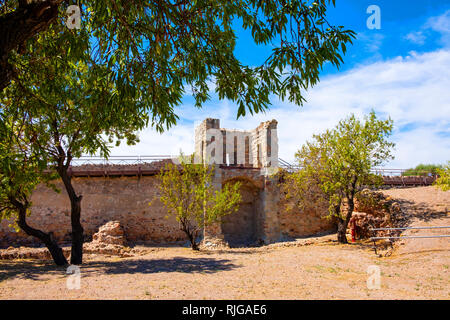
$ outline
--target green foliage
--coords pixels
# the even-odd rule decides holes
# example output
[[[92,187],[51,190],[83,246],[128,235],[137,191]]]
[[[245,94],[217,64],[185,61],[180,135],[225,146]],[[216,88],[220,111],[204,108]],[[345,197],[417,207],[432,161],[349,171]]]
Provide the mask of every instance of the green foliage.
[[[130,143],[135,143],[138,139],[133,132],[145,127],[148,121],[148,117],[138,97],[131,97],[124,93],[124,88],[118,88],[115,80],[108,77],[109,70],[106,65],[97,64],[91,59],[93,52],[88,30],[80,31],[75,38],[71,31],[63,25],[55,25],[40,35],[33,41],[28,42],[27,54],[16,54],[11,57],[16,67],[16,75],[11,85],[0,94],[0,105],[6,114],[13,112],[17,108],[26,111],[30,116],[25,124],[34,135],[40,137],[38,147],[52,156],[55,163],[66,158],[78,157],[83,153],[96,153],[99,149],[101,154],[108,155],[110,144],[114,140],[126,139]]]
[[[180,224],[180,229],[186,233],[191,243],[193,249],[199,248],[196,240],[203,227],[219,221],[221,217],[232,213],[238,210],[241,200],[240,189],[241,183],[239,182],[225,184],[221,190],[216,190],[212,182],[213,168],[202,164],[194,164],[193,157],[181,157],[180,165],[178,166],[172,163],[166,164],[165,168],[161,170],[159,177],[160,183],[158,184],[159,192],[158,198],[166,207],[170,215],[174,215]]]
[[[80,31],[74,41],[70,41],[74,36],[71,31],[63,25],[54,24],[45,32],[41,33],[34,40],[27,43],[26,54],[12,54],[9,60],[14,61],[15,71],[12,83],[0,93],[0,110],[7,117],[16,113],[26,114],[26,117],[12,120],[14,126],[22,126],[28,137],[34,137],[28,141],[29,145],[40,157],[42,167],[57,172],[61,178],[71,203],[72,244],[71,264],[82,264],[82,252],[83,230],[81,224],[81,196],[77,195],[68,172],[73,158],[86,154],[99,153],[103,156],[108,156],[112,143],[125,140],[129,143],[136,143],[138,139],[135,132],[147,126],[149,117],[139,96],[130,95],[125,87],[118,87],[120,83],[108,76],[109,70],[107,64],[97,64],[92,60],[91,40],[87,30]],[[28,190],[35,187],[34,179],[20,181],[14,178],[10,183],[17,184]],[[19,154],[16,158],[25,160],[27,150],[15,145]]]
[[[416,168],[411,168],[407,170],[402,173],[402,176],[426,176],[431,173],[433,175],[437,175],[439,170],[443,168],[443,166],[442,165],[428,164],[420,164],[415,167]]]
[[[337,217],[338,221],[345,222],[351,215],[354,197],[364,188],[368,186],[376,186],[382,184],[382,178],[371,173],[371,169],[392,158],[391,151],[394,145],[387,139],[393,129],[393,123],[391,119],[383,121],[377,119],[375,113],[371,112],[362,122],[353,115],[343,120],[333,129],[321,134],[313,136],[313,140],[306,143],[295,155],[301,170],[290,174],[285,185],[288,190],[287,197],[297,197],[301,203],[318,200],[309,196],[312,189],[318,199],[327,201],[329,209],[329,216]],[[341,207],[345,200],[349,208],[345,213],[341,212]]]
[[[7,219],[11,221],[11,226],[18,230],[18,226],[15,222],[19,208],[18,206],[23,206],[26,210],[31,206],[30,198],[32,192],[39,183],[45,183],[49,186],[54,187],[50,182],[55,176],[45,171],[47,163],[44,155],[31,141],[36,141],[40,138],[32,134],[24,124],[29,116],[27,113],[22,113],[17,110],[13,113],[6,114],[0,109],[0,143],[0,220]]]
[[[26,114],[21,124],[34,139],[29,142],[47,156],[48,164],[54,164],[66,156],[70,159],[83,153],[94,153],[99,150],[106,156],[109,151],[109,144],[114,140],[126,139],[130,144],[138,141],[134,131],[145,127],[148,121],[148,117],[139,99],[125,95],[122,88],[118,89],[114,80],[105,76],[109,73],[106,65],[95,64],[92,59],[93,50],[88,31],[80,32],[75,38],[71,31],[63,25],[55,25],[28,43],[26,54],[14,54],[10,57],[16,67],[14,80],[11,85],[0,94],[0,107],[5,116],[20,112]]]
[[[250,113],[264,111],[270,104],[269,95],[274,94],[299,104],[304,102],[304,91],[318,82],[320,70],[327,61],[339,68],[347,47],[355,37],[355,33],[340,26],[332,25],[327,19],[327,8],[335,5],[335,0],[294,0],[290,1],[260,0],[143,1],[115,0],[107,1],[87,0],[81,2],[81,30],[66,30],[67,36],[62,46],[67,49],[66,53],[58,55],[54,53],[26,49],[34,59],[46,57],[65,60],[75,56],[77,61],[92,61],[96,64],[104,65],[105,69],[83,85],[95,92],[96,85],[107,79],[113,79],[119,94],[140,101],[151,115],[152,124],[160,131],[176,123],[177,117],[173,108],[180,104],[184,93],[192,93],[198,108],[209,99],[210,85],[213,81],[218,98],[232,100],[239,106],[237,117]],[[250,31],[256,44],[273,46],[272,52],[261,65],[245,65],[234,55],[237,37],[234,29],[237,24]],[[50,25],[64,27],[67,17],[65,12],[69,4],[65,0],[59,7],[59,18]],[[15,9],[18,1],[8,0],[0,6],[2,15]],[[92,52],[78,44],[87,37],[92,45]],[[13,68],[20,67],[14,58],[11,62]]]
[[[447,164],[438,169],[437,168],[437,173],[439,176],[437,180],[435,181],[435,185],[440,188],[444,191],[446,191],[450,190],[450,161],[448,161]]]

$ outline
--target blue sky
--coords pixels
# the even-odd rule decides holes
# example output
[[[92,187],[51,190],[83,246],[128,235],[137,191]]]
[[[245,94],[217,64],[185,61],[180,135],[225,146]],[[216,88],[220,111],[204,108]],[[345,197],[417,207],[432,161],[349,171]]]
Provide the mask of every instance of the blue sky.
[[[450,0],[427,0],[423,1],[399,0],[382,1],[366,0],[337,0],[336,7],[331,7],[328,11],[328,20],[335,25],[342,25],[357,32],[359,36],[357,41],[350,48],[345,60],[345,65],[338,70],[331,66],[325,69],[323,75],[348,70],[358,64],[372,61],[379,56],[373,54],[380,52],[384,59],[406,54],[411,50],[425,51],[439,47],[439,32],[426,32],[428,36],[425,45],[415,44],[403,37],[425,24],[430,17],[437,16],[450,9]],[[258,46],[252,41],[251,32],[239,31],[240,38],[236,50],[237,55],[245,64],[261,64],[270,52],[271,47]],[[369,16],[366,12],[367,8],[374,4],[381,8],[381,30],[368,30],[365,22]]]
[[[206,117],[220,118],[222,128],[251,129],[257,126],[259,122],[274,119],[278,120],[279,154],[284,160],[293,161],[295,151],[314,134],[333,126],[341,119],[352,113],[361,116],[374,109],[380,117],[392,116],[395,127],[392,139],[396,144],[395,159],[385,166],[391,168],[407,168],[422,163],[442,163],[450,159],[450,0],[393,0],[389,1],[363,0],[336,0],[336,7],[329,9],[328,19],[332,24],[344,26],[357,32],[357,38],[344,57],[344,65],[338,70],[327,64],[321,72],[321,82],[307,92],[307,102],[301,107],[280,100],[274,95],[271,109],[265,113],[236,120],[237,107],[231,102],[219,100],[212,89],[211,93],[212,99],[200,110],[195,108],[189,95],[177,109],[180,120],[178,125],[161,135],[149,128],[140,133],[141,142],[135,146],[119,146],[112,150],[112,155],[133,155],[178,154],[180,149],[186,152],[193,152],[194,127]],[[255,46],[249,33],[237,28],[238,39],[236,54],[244,64],[259,65],[270,53],[271,47]],[[367,29],[366,22],[370,15],[366,11],[369,5],[379,5],[381,12],[381,29]]]

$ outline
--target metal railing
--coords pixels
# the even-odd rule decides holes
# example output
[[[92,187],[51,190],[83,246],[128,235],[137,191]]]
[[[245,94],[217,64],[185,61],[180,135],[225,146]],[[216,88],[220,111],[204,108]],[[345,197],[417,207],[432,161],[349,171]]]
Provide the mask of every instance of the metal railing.
[[[72,161],[74,165],[92,164],[139,164],[152,162],[175,157],[172,155],[134,155],[132,156],[111,156],[107,158],[102,157],[98,156],[83,156],[78,158],[74,158]],[[371,170],[373,173],[385,176],[400,176],[409,169],[399,169],[379,168],[375,168]],[[302,168],[296,164],[291,163],[283,159],[279,158],[279,166],[286,169],[291,170],[298,170]],[[419,174],[425,174],[429,173],[429,171],[420,171]]]
[[[102,157],[98,156],[84,156],[79,158],[75,158],[71,161],[73,166],[88,165],[90,164],[95,165],[126,165],[139,164],[150,163],[156,161],[158,161],[174,157],[170,155],[148,155],[146,156],[111,156],[107,158]]]
[[[375,168],[371,170],[372,173],[377,174],[383,176],[401,176],[410,169],[405,169],[385,168]],[[280,158],[279,159],[279,166],[288,170],[298,170],[302,168],[302,167],[296,164],[293,164],[287,161]],[[430,171],[424,170],[420,170],[418,171],[414,171],[421,177],[432,176]],[[403,176],[406,177],[408,176]]]
[[[450,235],[437,235],[415,236],[392,236],[388,235],[390,236],[384,236],[378,237],[374,236],[370,238],[370,241],[373,241],[374,246],[375,254],[377,254],[376,240],[389,239],[391,247],[392,247],[393,238],[394,239],[401,239],[424,238],[443,238],[450,237]],[[432,229],[450,229],[450,226],[430,226],[428,227],[407,227],[385,228],[373,228],[369,229],[372,233],[373,234],[378,231],[389,231],[389,232],[397,230],[409,230]]]
[[[383,185],[394,186],[401,186],[405,187],[410,186],[425,186],[432,185],[438,176],[432,174],[428,171],[416,171],[420,175],[414,176],[407,176],[403,174],[410,169],[401,169],[379,168],[375,168],[371,170],[371,173],[381,176],[383,179]],[[292,164],[287,161],[280,158],[279,161],[279,166],[289,172],[293,172],[301,169],[302,167],[298,165]]]
[[[79,158],[74,158],[72,161],[72,165],[73,169],[77,170],[77,167],[88,165],[100,166],[127,165],[149,164],[156,161],[160,161],[166,159],[176,158],[176,156],[170,155],[146,155],[142,156],[111,156],[107,158],[96,156],[83,156]],[[431,185],[434,181],[436,177],[434,176],[414,176],[406,177],[401,174],[408,169],[395,169],[376,168],[371,171],[372,173],[382,176],[384,181],[384,185],[399,186]],[[301,167],[279,158],[279,167],[291,172],[293,172],[301,169]]]
[[[298,170],[301,168],[297,165],[294,165],[280,158],[278,160],[279,164],[279,168],[280,167],[287,170],[288,171],[293,171]]]

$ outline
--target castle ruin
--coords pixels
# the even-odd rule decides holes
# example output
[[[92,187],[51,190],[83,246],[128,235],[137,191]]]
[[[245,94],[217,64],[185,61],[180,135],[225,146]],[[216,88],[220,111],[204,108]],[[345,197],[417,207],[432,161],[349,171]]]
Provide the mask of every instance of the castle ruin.
[[[220,128],[220,120],[207,118],[195,130],[195,151],[197,159],[214,165],[213,185],[219,190],[226,183],[239,180],[242,184],[241,193],[243,201],[238,211],[223,218],[221,222],[206,227],[204,231],[205,244],[223,243],[233,247],[276,242],[284,239],[308,236],[333,230],[335,226],[329,221],[322,218],[327,209],[318,207],[306,210],[295,209],[286,212],[287,201],[280,189],[278,179],[271,174],[278,166],[277,120],[267,121],[252,130],[233,130]],[[119,221],[124,229],[127,240],[131,242],[160,243],[168,244],[173,243],[186,242],[185,236],[174,217],[166,218],[167,211],[160,201],[151,201],[159,196],[156,176],[165,160],[158,163],[134,165],[132,171],[128,166],[88,167],[72,167],[73,181],[76,191],[83,195],[82,208],[82,222],[87,240],[103,225],[109,221]],[[47,231],[51,231],[59,241],[70,241],[70,202],[61,182],[57,180],[56,185],[63,192],[57,193],[43,185],[38,186],[31,199],[33,204],[28,222],[31,226]],[[15,230],[10,227],[11,221],[4,220],[0,224],[0,246],[36,244],[35,239]]]

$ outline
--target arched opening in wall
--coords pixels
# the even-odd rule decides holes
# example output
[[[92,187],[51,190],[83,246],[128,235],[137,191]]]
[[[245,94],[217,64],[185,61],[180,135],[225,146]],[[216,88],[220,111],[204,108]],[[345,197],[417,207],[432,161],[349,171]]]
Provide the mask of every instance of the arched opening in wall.
[[[222,220],[222,232],[224,236],[224,240],[232,247],[236,247],[247,246],[253,244],[257,241],[257,235],[258,229],[257,225],[258,221],[258,212],[257,208],[259,195],[259,188],[255,185],[251,179],[244,177],[238,177],[226,181],[225,183],[234,183],[238,181],[242,184],[240,189],[242,200],[238,211],[226,216]]]

